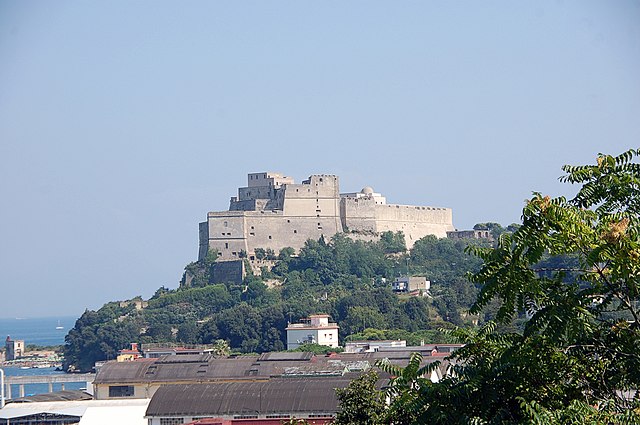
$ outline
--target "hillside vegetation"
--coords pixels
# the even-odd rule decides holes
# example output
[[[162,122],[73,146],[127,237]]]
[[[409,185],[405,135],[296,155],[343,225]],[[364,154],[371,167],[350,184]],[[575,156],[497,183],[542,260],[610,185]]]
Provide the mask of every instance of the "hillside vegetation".
[[[261,276],[248,275],[242,284],[210,284],[210,270],[216,256],[215,252],[201,261],[189,264],[186,269],[193,277],[188,288],[183,285],[175,290],[161,287],[149,301],[145,309],[136,310],[134,303],[109,302],[97,311],[86,311],[66,337],[65,355],[67,367],[82,371],[92,369],[95,361],[115,358],[118,350],[128,346],[130,342],[211,343],[219,339],[227,340],[233,350],[244,352],[278,351],[286,349],[286,328],[288,321],[294,322],[313,313],[328,313],[339,324],[341,343],[346,338],[403,338],[410,343],[429,342],[444,342],[448,339],[437,330],[457,325],[472,326],[492,318],[491,308],[473,317],[466,313],[478,295],[478,288],[467,280],[466,275],[478,271],[483,261],[465,252],[469,244],[488,244],[477,240],[450,240],[429,236],[417,241],[410,251],[406,250],[403,234],[384,233],[378,242],[355,241],[339,233],[328,242],[309,240],[297,255],[291,247],[281,250],[271,271],[264,269]],[[398,296],[392,292],[390,283],[396,276],[408,274],[425,276],[432,283],[431,297]],[[505,230],[495,223],[486,223],[495,234]],[[269,289],[264,282],[274,283]]]

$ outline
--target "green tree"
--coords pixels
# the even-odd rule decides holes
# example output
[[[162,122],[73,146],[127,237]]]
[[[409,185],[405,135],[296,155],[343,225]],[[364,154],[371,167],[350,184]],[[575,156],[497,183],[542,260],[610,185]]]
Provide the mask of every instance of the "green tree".
[[[349,334],[362,331],[367,328],[380,328],[384,326],[385,321],[384,316],[375,309],[371,307],[356,306],[351,308],[350,308],[345,319],[342,323],[343,328],[345,333]]]
[[[404,233],[400,231],[396,232],[387,231],[380,234],[380,243],[384,252],[387,253],[401,253],[406,251],[406,244],[405,240]]]
[[[263,248],[255,248],[254,251],[256,259],[261,260],[265,259],[267,254],[266,255],[266,250]]]
[[[342,425],[354,424],[362,425],[375,425],[380,424],[386,408],[384,396],[377,386],[378,378],[378,374],[374,370],[370,370],[354,380],[345,388],[336,390],[340,411],[336,414],[335,425]]]
[[[435,385],[409,385],[396,399],[399,404],[406,398],[417,401],[416,424],[428,420],[433,423],[640,423],[640,399],[627,396],[640,387],[640,325],[639,317],[640,259],[640,164],[634,161],[640,154],[640,150],[631,150],[618,156],[600,155],[595,165],[563,167],[563,181],[580,184],[581,188],[573,199],[551,198],[536,193],[523,210],[523,224],[511,234],[502,234],[495,248],[469,248],[484,260],[484,265],[472,278],[482,289],[471,312],[478,313],[492,302],[499,302],[495,323],[491,322],[478,332],[460,329],[453,333],[468,344],[450,357],[455,363],[452,374]],[[545,257],[566,256],[576,257],[577,261],[571,268],[538,267]],[[498,333],[496,327],[524,315],[528,316],[522,332]]]
[[[190,321],[182,324],[183,325],[178,326],[178,330],[176,336],[177,341],[188,344],[194,344],[198,343],[198,328],[195,322]]]

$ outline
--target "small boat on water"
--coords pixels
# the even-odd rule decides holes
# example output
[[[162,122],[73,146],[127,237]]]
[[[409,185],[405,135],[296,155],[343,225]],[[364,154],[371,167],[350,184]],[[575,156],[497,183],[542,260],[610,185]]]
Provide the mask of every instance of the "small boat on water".
[[[58,323],[56,327],[54,328],[57,330],[63,330],[64,328],[61,324],[59,320],[58,319]]]

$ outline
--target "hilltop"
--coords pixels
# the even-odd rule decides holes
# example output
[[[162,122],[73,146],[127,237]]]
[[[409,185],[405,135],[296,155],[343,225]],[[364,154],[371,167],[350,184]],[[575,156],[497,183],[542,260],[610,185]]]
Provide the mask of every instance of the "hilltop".
[[[402,338],[411,343],[445,341],[438,329],[461,325],[473,326],[491,317],[490,311],[484,315],[468,316],[467,310],[476,298],[479,289],[465,278],[466,274],[478,270],[482,261],[464,251],[471,244],[489,244],[487,240],[423,237],[407,251],[403,233],[386,232],[378,241],[353,240],[342,234],[336,234],[329,240],[308,240],[301,249],[283,248],[272,261],[273,267],[263,269],[260,276],[250,273],[240,282],[213,283],[212,272],[219,256],[212,250],[203,258],[186,266],[185,271],[192,274],[189,286],[183,285],[175,289],[160,287],[149,301],[138,299],[122,302],[109,302],[97,311],[87,310],[78,320],[67,336],[65,350],[66,366],[81,370],[91,370],[95,361],[115,358],[117,351],[132,342],[210,343],[219,339],[227,340],[233,350],[244,352],[259,352],[285,350],[286,344],[285,328],[288,323],[318,312],[328,313],[340,325],[340,341],[351,338]],[[394,277],[405,274],[426,276],[432,283],[430,296],[413,297],[396,295],[389,285]]]

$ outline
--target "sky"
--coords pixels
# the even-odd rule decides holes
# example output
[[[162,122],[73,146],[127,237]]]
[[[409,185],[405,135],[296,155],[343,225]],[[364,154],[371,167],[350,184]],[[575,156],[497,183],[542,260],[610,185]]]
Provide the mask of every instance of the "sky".
[[[96,309],[108,301],[151,296],[159,286],[177,287],[185,265],[197,259],[198,225],[209,211],[225,210],[249,172],[274,171],[302,180],[315,173],[338,174],[342,192],[353,192],[370,185],[391,203],[451,207],[456,228],[467,229],[479,222],[493,221],[506,225],[519,221],[524,201],[534,190],[553,196],[573,194],[576,188],[558,182],[562,165],[594,163],[598,152],[615,154],[640,145],[640,7],[639,1],[403,1],[261,1],[0,1],[0,317],[79,315],[86,309]]]

